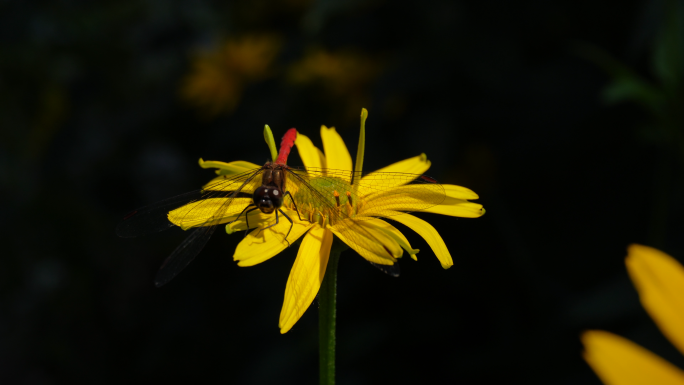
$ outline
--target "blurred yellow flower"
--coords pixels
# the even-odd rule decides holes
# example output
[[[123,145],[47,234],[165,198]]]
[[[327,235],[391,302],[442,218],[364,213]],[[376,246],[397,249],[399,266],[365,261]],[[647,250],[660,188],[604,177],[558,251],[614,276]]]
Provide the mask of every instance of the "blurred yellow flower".
[[[684,354],[684,267],[668,255],[654,248],[635,244],[629,247],[626,262],[629,274],[639,294],[641,303],[662,332],[677,349]],[[584,358],[606,385],[656,384],[684,384],[684,371],[644,348],[624,338],[608,332],[592,330],[582,334],[582,341],[585,347]]]
[[[338,102],[344,103],[346,108],[356,114],[358,110],[358,105],[363,105],[367,103],[367,88],[371,81],[379,74],[382,67],[382,62],[378,60],[359,53],[348,51],[330,52],[319,49],[312,49],[299,61],[291,65],[288,71],[288,79],[292,84],[319,86],[330,97],[334,98]]]
[[[233,111],[240,99],[244,88],[247,84],[264,79],[270,74],[272,64],[280,48],[280,40],[273,36],[248,36],[240,38],[232,38],[215,50],[197,54],[193,59],[191,71],[183,80],[180,92],[181,97],[208,116],[214,116],[220,113]]]
[[[273,215],[254,210],[245,216],[241,213],[251,202],[250,198],[218,198],[198,211],[193,203],[171,211],[168,215],[169,221],[185,229],[219,223],[227,223],[227,233],[256,228],[243,239],[235,250],[234,259],[241,266],[251,266],[265,261],[278,254],[300,237],[304,236],[286,285],[285,295],[279,323],[281,333],[287,332],[301,317],[317,295],[325,274],[334,235],[367,260],[377,265],[393,265],[406,249],[413,259],[418,250],[413,249],[404,235],[396,228],[380,218],[388,217],[412,229],[425,239],[445,269],[453,265],[452,257],[439,233],[428,222],[404,212],[420,211],[458,217],[477,218],[485,213],[481,205],[467,200],[479,198],[473,191],[461,186],[437,184],[429,178],[421,180],[420,174],[428,170],[430,163],[424,154],[401,161],[366,175],[356,181],[352,175],[360,175],[364,145],[359,146],[360,158],[357,154],[357,168],[353,167],[351,156],[344,142],[335,129],[321,126],[321,134],[324,151],[316,148],[308,137],[297,133],[295,145],[307,171],[289,171],[283,194],[288,191],[293,199],[283,199],[282,211],[290,220],[280,220],[275,226]],[[227,163],[199,161],[202,168],[217,168],[218,177],[209,184],[214,187],[237,173],[242,181],[254,170],[259,170],[261,166],[243,161]],[[262,183],[251,178],[241,186],[240,192],[250,194]],[[229,212],[222,218],[206,219],[216,212],[217,208],[226,207],[226,199],[232,199]],[[221,188],[232,190],[239,186],[232,184]]]

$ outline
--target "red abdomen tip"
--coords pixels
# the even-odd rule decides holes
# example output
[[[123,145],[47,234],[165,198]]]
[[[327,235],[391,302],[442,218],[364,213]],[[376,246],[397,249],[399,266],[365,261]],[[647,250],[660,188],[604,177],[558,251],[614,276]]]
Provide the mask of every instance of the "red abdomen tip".
[[[276,159],[276,164],[286,164],[287,159],[289,155],[291,149],[294,144],[295,140],[296,140],[297,132],[295,128],[290,128],[285,134],[282,139],[280,148],[277,160]]]

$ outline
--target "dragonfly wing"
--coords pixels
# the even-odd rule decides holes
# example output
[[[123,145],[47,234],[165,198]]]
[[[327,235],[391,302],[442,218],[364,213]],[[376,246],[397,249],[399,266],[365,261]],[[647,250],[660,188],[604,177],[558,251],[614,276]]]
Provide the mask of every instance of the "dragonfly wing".
[[[311,212],[311,207],[315,207],[317,212],[321,212],[330,217],[330,221],[337,230],[338,236],[342,237],[347,244],[367,259],[373,256],[386,260],[396,261],[397,255],[392,253],[386,244],[349,214],[348,210],[340,207],[338,205],[348,204],[346,193],[349,192],[352,197],[352,202],[355,199],[349,182],[353,173],[344,171],[326,169],[325,173],[313,171],[306,174],[300,171],[292,173],[289,179],[288,189],[295,191],[293,200],[301,199],[298,203],[304,203],[297,209],[303,212],[306,218],[316,214]],[[398,276],[399,272],[398,267],[394,268],[390,265],[374,264],[379,269],[393,276]],[[311,203],[308,208],[306,203]]]
[[[364,210],[372,216],[387,217],[406,212],[421,211],[440,204],[446,199],[446,193],[444,187],[433,179],[422,175],[397,173],[372,173],[365,176],[358,182],[358,189],[355,198],[362,202]]]
[[[208,226],[191,230],[191,234],[185,238],[185,239],[164,262],[157,273],[155,280],[155,286],[160,287],[167,283],[172,279],[190,263],[199,253],[205,246],[218,226]]]
[[[179,226],[185,230],[189,228],[212,226],[227,223],[236,219],[243,210],[252,203],[252,195],[255,189],[262,184],[260,176],[264,169],[260,168],[226,179],[222,177],[217,178],[212,182],[204,186],[201,198],[168,213],[168,217],[175,225]]]
[[[320,168],[312,168],[304,169],[290,168],[298,182],[310,185],[314,184],[319,196],[325,202],[327,206],[331,206],[331,200],[336,190],[341,196],[341,202],[346,202],[347,198],[356,204],[360,203],[363,207],[363,211],[370,214],[364,218],[374,217],[388,217],[407,212],[420,211],[440,204],[446,200],[446,192],[443,186],[434,179],[425,175],[393,172],[372,172],[362,176],[351,171]],[[340,191],[341,188],[348,187],[352,179],[355,187],[348,191]],[[357,220],[363,220],[364,216],[356,217]]]
[[[192,261],[204,247],[219,224],[227,222],[233,216],[239,215],[249,203],[253,192],[260,181],[257,177],[264,172],[262,167],[231,176],[224,175],[214,179],[202,189],[184,194],[138,209],[126,215],[116,228],[117,234],[122,237],[132,237],[164,230],[176,225],[186,229],[196,227],[165,261],[160,268],[155,279],[155,284],[158,288],[170,281]]]
[[[393,277],[399,277],[400,273],[400,268],[398,262],[396,262],[392,265],[384,265],[371,262],[369,262],[369,263],[377,268],[381,271]]]
[[[250,198],[253,191],[253,185],[259,183],[257,176],[261,174],[261,168],[240,174],[229,177],[224,176],[216,178],[202,189],[179,195],[138,209],[126,215],[122,221],[117,225],[116,232],[120,237],[134,237],[159,232],[174,226],[168,216],[171,211],[193,204],[185,210],[181,210],[184,216],[193,219],[192,223],[196,226],[206,226],[218,224],[219,219],[230,214],[229,209],[239,212],[243,208],[230,207],[234,198]],[[179,220],[178,215],[174,219]]]
[[[117,235],[125,238],[134,237],[159,232],[174,226],[167,218],[167,213],[172,210],[199,199],[202,197],[202,190],[195,191],[183,194],[137,209],[126,215],[122,221],[117,225],[116,230]]]

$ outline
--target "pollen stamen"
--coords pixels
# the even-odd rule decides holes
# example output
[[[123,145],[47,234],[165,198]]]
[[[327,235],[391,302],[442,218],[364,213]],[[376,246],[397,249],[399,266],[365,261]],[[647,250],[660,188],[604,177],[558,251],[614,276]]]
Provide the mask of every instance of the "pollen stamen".
[[[333,219],[334,221],[334,216],[330,209],[326,209],[325,212],[328,214],[326,215],[325,216],[325,224],[328,225],[332,226],[334,224]]]
[[[354,212],[354,208],[351,192],[347,191],[346,190],[347,201],[348,205],[346,206],[347,210],[348,216],[352,216]]]
[[[333,190],[333,195],[336,201],[337,207],[340,207],[340,201],[339,197],[340,197],[339,193],[335,190],[334,192]]]
[[[325,215],[324,213],[317,209],[314,215],[315,222],[318,223],[320,227],[325,228],[328,221],[329,216]]]

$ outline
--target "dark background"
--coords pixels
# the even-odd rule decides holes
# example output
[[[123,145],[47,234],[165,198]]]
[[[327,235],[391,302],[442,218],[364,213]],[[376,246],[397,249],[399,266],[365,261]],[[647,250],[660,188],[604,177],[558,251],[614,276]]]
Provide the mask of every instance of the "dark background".
[[[428,0],[418,2],[321,0],[249,1],[63,1],[0,1],[0,179],[2,189],[0,275],[0,382],[26,384],[211,382],[300,384],[317,382],[317,313],[315,303],[289,333],[280,335],[277,325],[287,278],[297,250],[295,246],[259,266],[239,268],[231,256],[242,235],[217,232],[198,258],[179,276],[160,290],[152,285],[156,269],[185,236],[180,229],[136,239],[118,239],[113,228],[128,210],[200,187],[214,174],[197,166],[198,159],[263,163],[270,156],[262,136],[263,124],[269,124],[278,140],[292,126],[320,145],[319,125],[336,126],[355,156],[360,108],[368,107],[366,172],[424,152],[434,163],[428,174],[443,182],[467,186],[477,192],[488,214],[476,220],[420,214],[439,230],[454,258],[454,267],[444,271],[424,241],[408,229],[405,233],[420,252],[418,262],[403,258],[401,278],[387,277],[349,250],[342,255],[339,273],[337,376],[339,384],[416,383],[598,384],[598,380],[581,358],[580,331],[601,328],[624,335],[683,367],[684,360],[660,333],[642,309],[623,265],[627,245],[636,242],[658,247],[682,261],[684,257],[682,202],[684,35],[683,1],[462,1]]]

